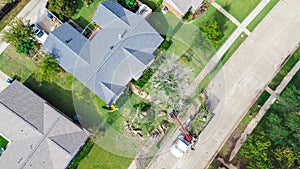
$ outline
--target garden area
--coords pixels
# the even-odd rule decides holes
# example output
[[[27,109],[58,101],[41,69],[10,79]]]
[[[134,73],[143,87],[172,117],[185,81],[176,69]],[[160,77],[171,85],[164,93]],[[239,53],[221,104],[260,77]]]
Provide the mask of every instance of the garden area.
[[[255,8],[261,1],[262,0],[249,0],[245,1],[237,0],[216,0],[217,3],[221,6],[228,12],[233,16],[241,23]]]
[[[236,157],[232,160],[234,165],[240,168],[299,168],[300,164],[299,148],[300,136],[299,130],[300,126],[300,118],[299,114],[300,108],[300,72],[299,70],[282,93],[279,96],[276,101],[272,104],[270,108],[254,130],[251,135],[249,135],[246,141],[242,146]]]

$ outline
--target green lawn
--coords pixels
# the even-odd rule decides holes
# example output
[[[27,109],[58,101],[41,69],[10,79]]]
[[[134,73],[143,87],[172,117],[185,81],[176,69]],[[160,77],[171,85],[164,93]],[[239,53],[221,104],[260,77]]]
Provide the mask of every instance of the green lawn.
[[[261,1],[262,0],[216,0],[217,3],[221,6],[228,12],[233,16],[240,22],[242,22],[251,12]]]
[[[133,159],[118,156],[116,155],[106,151],[100,147],[96,144],[95,143],[93,147],[87,156],[82,160],[78,167],[78,169],[127,169],[130,164],[131,164],[132,160]]]
[[[85,6],[82,7],[77,14],[72,17],[72,18],[77,24],[83,28],[84,28],[91,22],[94,15],[98,7],[99,3],[106,1],[104,0],[94,0],[92,4],[89,7]]]
[[[243,31],[239,36],[234,42],[231,46],[222,57],[218,63],[217,64],[213,71],[208,74],[201,82],[198,86],[197,89],[198,92],[195,93],[197,93],[203,91],[207,86],[211,80],[219,71],[222,67],[230,58],[240,46],[245,40],[247,37],[247,36]]]
[[[12,78],[16,77],[17,76],[19,81],[24,82],[25,82],[27,78],[31,75],[36,68],[35,64],[33,63],[31,59],[30,59],[25,55],[16,53],[15,48],[11,46],[9,46],[4,52],[4,53],[0,55],[0,70],[1,70],[5,73]]]
[[[290,71],[294,66],[300,59],[300,46],[290,58],[289,58],[281,69],[273,79],[270,83],[269,86],[272,90],[276,90],[277,87],[281,82],[284,78]]]
[[[228,19],[221,13],[215,8],[211,5],[210,5],[207,11],[206,11],[204,15],[199,18],[197,18],[190,22],[192,23],[198,27],[200,28],[204,26],[209,20],[215,20],[219,26],[219,31],[221,32],[221,36],[219,38],[220,42],[218,46],[215,46],[216,49],[219,49],[226,41],[229,37],[234,31],[237,27],[237,26]]]
[[[264,18],[273,8],[279,1],[280,0],[271,0],[264,8],[254,19],[247,27],[249,31],[250,29],[251,33],[256,27]]]
[[[0,135],[0,148],[4,148],[8,143],[8,141]]]

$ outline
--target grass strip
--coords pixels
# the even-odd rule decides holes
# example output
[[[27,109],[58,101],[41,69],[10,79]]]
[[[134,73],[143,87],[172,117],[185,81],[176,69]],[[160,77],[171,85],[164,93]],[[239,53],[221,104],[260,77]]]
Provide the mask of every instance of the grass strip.
[[[198,86],[197,88],[197,92],[195,93],[199,93],[201,92],[207,87],[209,83],[212,79],[219,71],[222,67],[222,66],[226,64],[226,63],[239,47],[245,40],[247,37],[247,36],[243,31],[239,36],[225,53],[215,67],[213,71],[206,75],[205,77]]]
[[[270,83],[269,86],[272,90],[276,90],[277,87],[282,81],[285,77],[291,70],[300,59],[300,47],[299,47],[290,58],[289,58],[281,69],[273,79]]]
[[[252,32],[257,26],[265,17],[274,7],[279,1],[280,0],[271,0],[264,8],[252,21],[247,27],[247,29],[251,31]]]

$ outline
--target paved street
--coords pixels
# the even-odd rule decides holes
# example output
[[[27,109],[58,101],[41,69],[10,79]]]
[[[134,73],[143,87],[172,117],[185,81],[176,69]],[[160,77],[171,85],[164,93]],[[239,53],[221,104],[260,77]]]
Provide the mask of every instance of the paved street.
[[[47,0],[31,0],[20,12],[17,16],[17,17],[22,18],[24,18],[31,21],[33,23],[38,21],[40,15],[41,16],[46,11],[44,10],[47,2]],[[0,43],[0,54],[10,45],[2,41]],[[6,28],[7,27],[3,28],[6,29]]]
[[[180,159],[174,160],[170,155],[163,155],[156,158],[151,164],[149,168],[153,169],[166,168],[176,168],[180,169],[185,168],[197,169],[206,168],[213,159],[218,151],[222,146],[260,93],[274,76],[282,63],[288,55],[300,41],[300,1],[296,0],[280,1],[277,5],[258,27],[250,35],[242,45],[215,77],[209,85],[207,91],[209,95],[210,102],[214,103],[212,107],[215,116],[205,129],[200,135],[200,141],[196,147],[196,151],[190,152]]]

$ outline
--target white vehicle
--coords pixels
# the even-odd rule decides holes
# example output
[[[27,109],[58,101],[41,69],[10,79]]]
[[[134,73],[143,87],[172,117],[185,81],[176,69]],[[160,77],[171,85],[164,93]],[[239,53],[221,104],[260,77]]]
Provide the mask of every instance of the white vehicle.
[[[45,31],[43,30],[36,24],[32,24],[31,26],[33,30],[36,35],[36,39],[42,43],[43,44],[46,40],[48,36],[47,33],[43,32]]]
[[[176,157],[179,158],[183,156],[187,151],[190,147],[190,143],[189,143],[181,137],[178,137],[178,138],[175,143],[175,144],[172,145],[170,149],[171,153]]]

